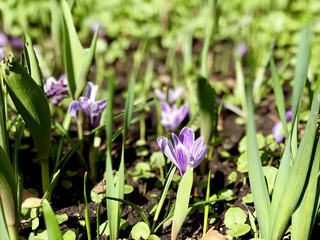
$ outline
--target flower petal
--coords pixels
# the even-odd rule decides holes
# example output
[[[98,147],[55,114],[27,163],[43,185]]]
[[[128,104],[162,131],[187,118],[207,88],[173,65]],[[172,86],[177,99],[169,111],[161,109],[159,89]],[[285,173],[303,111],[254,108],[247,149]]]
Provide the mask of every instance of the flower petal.
[[[170,88],[168,91],[168,102],[171,104],[173,104],[183,93],[185,89],[186,88],[182,86],[178,88],[179,89],[174,90]]]
[[[202,136],[200,137],[194,141],[191,154],[192,154],[192,156],[196,157],[198,154],[199,156],[199,154],[203,148],[204,141],[204,137]]]
[[[156,97],[161,101],[166,101],[166,93],[165,93],[158,89],[155,89],[154,92]]]
[[[283,141],[284,137],[285,136],[281,133],[282,127],[282,123],[283,122],[279,121],[273,126],[272,131],[273,136],[274,134],[274,138],[277,143],[281,143]]]
[[[188,113],[189,107],[189,106],[187,103],[185,104],[180,108],[179,112],[179,116],[180,122],[182,122]]]
[[[86,88],[85,93],[85,97],[89,99],[93,102],[97,101],[96,100],[97,93],[98,89],[98,86],[93,84],[94,83],[88,82]]]
[[[195,139],[194,133],[192,129],[188,127],[184,127],[181,131],[179,137],[179,138],[181,142],[186,148],[187,149],[191,152],[192,152],[192,150],[194,142],[194,137]]]
[[[187,171],[189,164],[191,154],[190,156],[190,154],[183,144],[181,144],[181,143],[177,145],[175,149],[177,158],[177,165],[176,165],[180,172],[181,176]]]
[[[172,145],[172,144],[167,138],[163,137],[159,137],[158,136],[157,141],[159,147],[162,151],[167,157],[168,158],[178,167],[178,164],[175,150]]]
[[[195,158],[194,156],[194,161],[192,165],[192,167],[196,168],[204,159],[207,152],[207,146],[205,145],[201,150]]]
[[[76,114],[77,110],[81,109],[81,106],[79,102],[74,100],[73,100],[70,105],[68,110],[69,114],[73,117],[74,117],[78,116]]]

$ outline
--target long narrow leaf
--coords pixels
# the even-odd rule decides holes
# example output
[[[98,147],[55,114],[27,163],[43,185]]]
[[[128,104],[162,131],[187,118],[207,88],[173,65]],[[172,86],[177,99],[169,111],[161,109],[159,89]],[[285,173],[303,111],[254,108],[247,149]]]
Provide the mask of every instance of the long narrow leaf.
[[[273,213],[272,217],[270,221],[272,227],[269,230],[269,234],[270,239],[280,239],[284,233],[291,216],[296,208],[298,202],[301,197],[302,192],[307,180],[307,176],[310,165],[314,142],[316,136],[317,130],[317,121],[319,113],[320,105],[320,87],[315,95],[317,96],[312,104],[310,115],[298,150],[292,167],[290,171],[288,179],[286,182],[286,186],[295,186],[293,187],[286,187],[283,192],[281,196],[280,201],[278,201],[278,205],[272,205],[272,209]]]
[[[308,185],[304,194],[303,199],[298,208],[295,212],[292,219],[292,231],[291,238],[292,240],[309,239],[312,231],[313,225],[313,220],[312,216],[314,212],[317,212],[317,204],[316,200],[319,193],[316,191],[318,183],[318,177],[320,162],[320,141],[318,141],[316,152],[313,158],[313,162],[309,179]]]
[[[253,108],[252,89],[249,87],[247,90],[247,104],[248,112],[246,128],[247,144],[247,154],[248,170],[250,185],[251,187],[259,225],[261,233],[262,238],[269,239],[267,235],[268,234],[270,211],[270,201],[267,186],[263,172],[259,151],[257,143]]]
[[[279,169],[275,183],[273,194],[272,205],[272,213],[274,208],[276,208],[281,200],[283,192],[287,185],[287,181],[289,174],[290,166],[291,152],[295,152],[297,145],[297,132],[296,132],[298,121],[297,117],[299,108],[301,103],[303,90],[305,83],[309,58],[309,38],[308,40],[309,33],[309,29],[306,27],[304,27],[301,32],[301,38],[299,42],[299,47],[297,57],[297,62],[295,70],[294,83],[293,95],[292,102],[292,125],[291,130],[289,136],[287,140],[288,144],[286,146],[285,153],[281,160]],[[294,146],[294,151],[292,151],[292,146]]]
[[[0,77],[0,145],[4,150],[8,156],[10,156],[9,154],[8,135],[7,127],[6,114],[6,110],[5,105],[4,96],[2,91],[1,82],[2,77]]]
[[[42,90],[43,88],[43,84],[41,72],[38,60],[35,53],[31,39],[28,33],[25,33],[25,43],[24,48],[25,58],[27,63],[28,71],[32,78],[37,84]]]
[[[42,203],[43,205],[43,210],[45,222],[46,227],[48,235],[48,240],[63,240],[62,234],[57,220],[53,211],[49,203],[45,198]]]
[[[286,117],[285,111],[286,113],[285,107],[284,96],[283,91],[281,86],[279,77],[278,76],[273,58],[271,58],[270,61],[270,68],[272,76],[272,83],[274,91],[276,102],[277,107],[282,124],[286,138],[288,138],[289,133],[288,133]]]
[[[3,207],[1,201],[1,197],[0,200],[0,238],[4,240],[10,240],[10,239],[7,226],[5,218],[5,215]]]

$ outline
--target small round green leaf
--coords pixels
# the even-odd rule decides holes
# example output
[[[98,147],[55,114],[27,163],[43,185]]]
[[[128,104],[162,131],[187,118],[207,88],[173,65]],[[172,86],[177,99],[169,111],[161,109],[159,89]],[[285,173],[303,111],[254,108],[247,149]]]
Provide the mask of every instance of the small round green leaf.
[[[133,239],[139,240],[140,238],[147,239],[149,239],[148,238],[150,234],[150,230],[147,224],[143,222],[138,222],[138,223],[134,225],[131,231],[131,235]]]

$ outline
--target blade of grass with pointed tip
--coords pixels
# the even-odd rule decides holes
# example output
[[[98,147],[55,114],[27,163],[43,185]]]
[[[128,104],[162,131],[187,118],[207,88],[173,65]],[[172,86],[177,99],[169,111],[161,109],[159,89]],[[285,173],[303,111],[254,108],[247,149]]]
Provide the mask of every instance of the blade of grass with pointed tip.
[[[304,193],[303,199],[296,211],[294,213],[292,219],[291,238],[292,240],[309,239],[313,228],[313,218],[311,217],[316,210],[317,206],[317,202],[316,201],[318,192],[314,190],[317,189],[320,158],[320,141],[318,141],[316,152],[313,158],[313,162],[310,175],[308,184],[306,189]]]
[[[255,125],[253,104],[252,91],[251,84],[247,90],[247,107],[248,113],[246,126],[247,146],[247,153],[248,171],[250,184],[254,201],[255,208],[257,213],[258,222],[262,238],[269,239],[267,235],[268,234],[270,211],[270,201],[267,186],[263,172],[256,136],[256,129]]]
[[[75,93],[75,99],[78,99],[86,85],[87,81],[87,77],[89,73],[92,62],[94,57],[96,46],[97,40],[98,38],[99,26],[96,30],[92,40],[91,45],[89,49],[85,49],[85,54],[84,59],[81,66],[81,71],[79,72],[79,76],[77,76],[78,78]]]
[[[21,115],[29,128],[39,155],[41,162],[43,192],[45,192],[49,184],[49,167],[48,163],[51,141],[51,116],[49,106],[45,94],[31,77],[17,61],[14,57],[10,57],[5,60],[6,61],[1,63],[1,73],[8,88],[8,91],[18,111]]]
[[[285,135],[285,136],[287,139],[289,135],[287,127],[286,112],[285,107],[284,96],[282,88],[279,77],[278,76],[273,58],[271,56],[270,63],[270,68],[272,76],[271,78],[275,96],[277,109],[281,120]]]
[[[32,43],[31,38],[27,32],[25,32],[25,40],[24,49],[25,57],[27,65],[28,71],[32,78],[43,91],[43,84],[41,72],[39,65],[39,63],[37,57],[33,48],[33,44]]]
[[[112,114],[115,86],[114,78],[108,78],[108,89],[107,96],[108,102],[106,111],[106,125],[105,129],[106,129],[107,142],[106,146],[107,150],[106,163],[106,182],[105,180],[106,188],[106,197],[113,197],[115,185],[114,184],[115,181],[113,176],[112,157],[111,153],[112,147],[112,136],[113,112]],[[118,233],[113,232],[119,228],[119,224],[117,215],[114,215],[114,205],[117,204],[112,201],[107,199],[106,203],[107,203],[108,224],[110,233],[111,239],[117,238]],[[114,216],[117,218],[113,219],[113,217]]]
[[[66,1],[62,0],[61,3],[61,7],[63,18],[63,23],[64,25],[63,30],[64,42],[63,49],[63,53],[69,88],[71,96],[75,99],[75,93],[77,85],[77,79],[81,71],[83,60],[85,56],[85,53],[83,48],[77,35],[76,30],[74,26],[72,17],[70,9]]]
[[[173,222],[171,234],[171,240],[175,240],[176,239],[185,219],[188,213],[190,195],[193,181],[193,169],[191,166],[185,173],[182,177],[182,178],[179,184],[176,200],[174,213],[173,218]]]
[[[60,171],[59,169],[53,176],[50,184],[49,185],[47,190],[42,198],[42,200],[45,199],[49,201],[50,201],[52,193],[53,190],[56,182],[58,178]]]
[[[84,186],[83,190],[84,198],[84,207],[85,221],[85,225],[87,233],[87,239],[90,240],[91,240],[91,230],[90,221],[89,210],[87,196],[87,172],[85,172],[84,177]]]
[[[173,176],[176,170],[176,168],[173,164],[169,171],[166,177],[164,182],[164,186],[162,190],[160,199],[154,216],[153,221],[152,227],[151,229],[151,233],[153,233],[155,228],[155,226],[159,217],[162,207],[167,195],[170,185],[172,181]]]
[[[288,187],[284,188],[283,192],[277,206],[275,205],[272,206],[272,217],[270,221],[272,227],[269,230],[269,234],[270,239],[280,239],[284,233],[287,227],[289,221],[297,205],[303,191],[306,181],[310,165],[313,148],[314,143],[317,131],[317,123],[320,107],[320,88],[319,88],[313,101],[309,118],[301,141],[292,167],[291,167],[288,178],[286,182],[286,186],[295,186],[293,187]]]
[[[62,234],[57,220],[55,215],[49,203],[45,198],[42,202],[43,208],[44,218],[48,236],[48,240],[63,240]]]
[[[305,83],[306,77],[309,58],[309,31],[308,27],[304,27],[301,32],[301,34],[297,56],[297,63],[295,69],[294,82],[292,104],[292,125],[290,133],[288,137],[286,146],[285,153],[281,159],[280,164],[279,170],[277,175],[274,187],[271,208],[272,213],[275,213],[274,209],[278,207],[279,203],[282,199],[283,192],[287,185],[287,180],[289,175],[291,159],[291,153],[295,153],[297,146],[297,132],[296,132],[298,121],[297,123],[297,118],[299,110],[301,103],[303,90]],[[295,145],[294,150],[292,148],[293,145]],[[295,157],[293,154],[293,158]]]
[[[217,115],[216,96],[214,90],[209,83],[206,78],[199,78],[197,82],[197,94],[198,102],[200,110],[200,120],[201,118],[200,132],[201,136],[204,136],[205,141],[204,139],[205,144],[208,144],[212,135],[213,137],[216,133],[217,119]]]
[[[9,157],[9,147],[7,126],[6,115],[6,111],[4,98],[1,85],[2,85],[1,82],[0,83],[0,145],[4,150]],[[0,81],[1,81],[2,81],[2,77],[0,77]]]

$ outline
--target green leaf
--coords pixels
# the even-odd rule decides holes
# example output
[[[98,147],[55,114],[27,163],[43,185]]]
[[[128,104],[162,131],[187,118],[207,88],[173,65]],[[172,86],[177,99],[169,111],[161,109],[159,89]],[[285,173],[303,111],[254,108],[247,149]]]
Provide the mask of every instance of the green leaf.
[[[85,225],[86,227],[88,240],[91,240],[91,232],[90,221],[89,210],[87,196],[87,190],[86,192],[87,184],[87,172],[85,172],[84,179],[84,191],[83,189],[84,197],[84,207],[85,221]]]
[[[31,39],[28,33],[26,31],[25,33],[25,37],[24,52],[28,71],[32,78],[41,89],[43,90],[43,84],[41,72],[38,60],[35,53]]]
[[[142,238],[144,239],[148,239],[149,235],[150,235],[150,231],[149,227],[146,223],[142,222],[138,222],[138,223],[134,225],[131,231],[131,237],[134,239],[138,240]]]
[[[11,156],[9,154],[9,140],[7,128],[6,114],[5,101],[2,90],[2,86],[0,89],[0,145],[4,150],[6,152],[7,156]],[[2,77],[0,77],[0,81],[2,81]],[[0,85],[1,87],[1,83]]]
[[[224,224],[225,224],[227,228],[231,228],[235,225],[238,224],[245,223],[246,219],[246,216],[242,209],[241,209],[238,207],[230,207],[225,214]]]
[[[258,147],[256,135],[256,130],[254,116],[252,92],[252,87],[253,86],[249,85],[247,91],[247,107],[248,113],[246,126],[247,148],[247,152],[248,172],[250,184],[252,192],[258,220],[262,238],[268,239],[269,224],[270,210],[270,202],[269,195],[266,182],[264,176]]]
[[[18,111],[22,116],[30,130],[41,159],[48,159],[49,155],[51,139],[50,141],[51,133],[51,117],[48,103],[44,93],[30,76],[14,57],[10,57],[6,59],[7,63],[1,62],[1,72],[6,84],[7,84],[9,93]]]
[[[62,235],[58,222],[52,209],[49,203],[45,198],[42,203],[43,205],[43,210],[46,228],[47,230],[48,240],[61,240],[63,239]]]
[[[238,237],[243,235],[249,232],[251,228],[248,224],[246,224],[242,223],[242,224],[233,225],[232,228],[231,228],[227,230],[227,234],[233,237]]]
[[[0,145],[0,167],[1,165],[0,172],[0,197],[5,219],[9,234],[11,239],[16,239],[18,234],[17,229],[17,187],[14,172],[10,161],[8,157]]]
[[[0,238],[4,240],[10,240],[10,239],[7,226],[5,216],[4,210],[1,202],[1,198],[0,200]]]
[[[212,134],[216,134],[217,118],[217,113],[216,96],[214,90],[209,83],[206,78],[199,78],[197,82],[197,94],[198,102],[200,110],[200,120],[201,118],[200,132],[201,136],[204,136],[205,140],[205,144],[208,144],[211,138]]]
[[[278,76],[273,58],[271,58],[270,61],[270,68],[272,76],[272,83],[274,91],[276,102],[277,107],[284,131],[286,138],[288,138],[288,131],[287,126],[285,105],[284,100],[284,96],[282,88],[279,77]]]
[[[56,182],[58,178],[60,171],[59,169],[53,176],[51,181],[50,185],[49,185],[47,190],[42,198],[43,199],[47,199],[49,202],[52,194],[52,192],[53,190]]]
[[[57,213],[56,218],[58,222],[58,224],[62,224],[64,222],[68,220],[68,216],[65,212],[64,214],[58,214]]]
[[[178,188],[173,218],[173,222],[171,234],[171,239],[174,240],[176,239],[186,217],[188,212],[189,202],[193,180],[193,169],[191,166],[185,173],[182,177],[181,181]]]
[[[62,233],[63,235],[63,240],[76,240],[76,235],[73,231],[69,230],[67,231]]]

